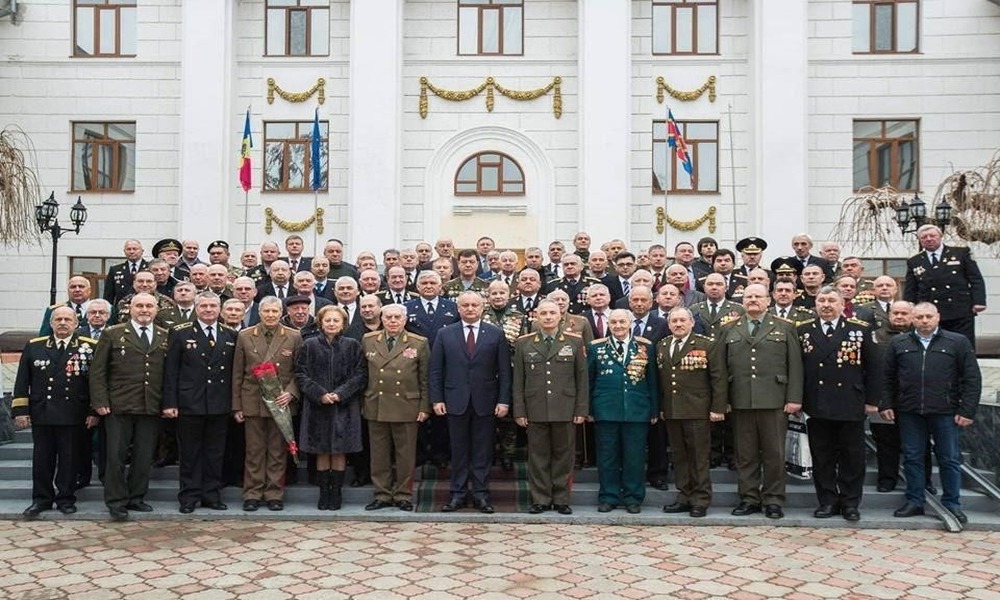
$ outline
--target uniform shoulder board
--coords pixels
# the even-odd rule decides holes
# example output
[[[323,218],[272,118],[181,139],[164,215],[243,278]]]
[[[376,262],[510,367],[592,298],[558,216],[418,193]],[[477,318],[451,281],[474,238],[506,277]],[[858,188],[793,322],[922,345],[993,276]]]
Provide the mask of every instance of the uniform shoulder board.
[[[50,337],[48,336],[40,336],[36,337],[29,340],[29,343],[35,343],[46,340]]]
[[[176,330],[180,330],[188,328],[193,327],[193,322],[189,321],[185,321],[185,322],[180,323],[172,327],[172,329]]]
[[[606,337],[602,338],[596,339],[590,342],[590,345],[597,345],[602,344],[606,342],[608,338]]]
[[[98,341],[92,338],[85,336],[79,335],[78,339],[80,342],[96,344]]]
[[[692,333],[692,336],[696,339],[700,339],[705,341],[710,342],[714,341],[714,338],[705,335]]]
[[[651,344],[653,342],[647,338],[640,336],[636,336],[634,339],[637,341],[647,344]]]
[[[237,332],[235,328],[224,323],[218,323],[217,325],[221,330],[228,331],[236,333]]]
[[[518,340],[533,337],[537,334],[535,333],[529,333],[521,335],[517,338]]]
[[[794,323],[796,327],[804,325],[813,323],[814,319],[807,319],[809,320],[798,321],[794,321]]]
[[[847,319],[848,322],[868,328],[870,327],[870,323],[866,321],[859,319],[855,317],[851,317]]]
[[[49,310],[53,310],[59,307],[65,306],[67,302],[58,302],[49,306]]]
[[[422,341],[426,341],[427,339],[426,337],[418,334],[413,333],[406,331],[408,332],[404,332],[406,336],[408,336],[416,340]],[[377,333],[379,332],[374,332]]]
[[[363,338],[369,338],[377,336],[381,334],[383,332],[380,330],[376,331],[372,331],[364,334]]]

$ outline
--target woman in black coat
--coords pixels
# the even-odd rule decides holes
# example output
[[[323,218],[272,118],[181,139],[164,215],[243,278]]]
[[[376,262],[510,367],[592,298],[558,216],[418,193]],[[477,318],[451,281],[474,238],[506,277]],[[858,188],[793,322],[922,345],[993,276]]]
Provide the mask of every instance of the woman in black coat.
[[[300,437],[301,451],[316,454],[317,476],[320,493],[317,508],[321,510],[339,510],[342,503],[341,493],[346,465],[346,454],[360,451],[362,447],[361,399],[367,384],[367,363],[360,344],[356,340],[342,336],[347,320],[345,309],[338,306],[325,306],[315,315],[322,334],[305,341],[296,359],[296,379],[303,398]]]

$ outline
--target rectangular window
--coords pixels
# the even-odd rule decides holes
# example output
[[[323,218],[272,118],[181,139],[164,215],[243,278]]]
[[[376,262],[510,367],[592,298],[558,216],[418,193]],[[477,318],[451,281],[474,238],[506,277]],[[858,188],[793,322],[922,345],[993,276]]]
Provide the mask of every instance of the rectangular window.
[[[458,0],[458,55],[523,55],[523,0]]]
[[[264,191],[310,191],[312,178],[311,146],[313,126],[312,120],[301,122],[264,122],[265,147],[264,162]],[[327,121],[320,121],[320,170],[321,190],[328,190],[328,134],[329,126]]]
[[[73,0],[74,34],[73,57],[130,57],[136,55],[136,0]]]
[[[105,279],[109,269],[111,266],[122,262],[122,256],[116,257],[70,257],[70,277],[80,276],[85,278],[91,283],[91,299],[99,298],[103,297]]]
[[[267,56],[329,56],[330,19],[329,0],[267,0],[265,20],[266,45],[265,52]]]
[[[653,122],[652,181],[653,193],[718,193],[719,130],[718,121],[679,121],[678,125],[687,144],[687,148],[694,168],[695,181],[691,182],[691,178],[676,157],[676,151],[668,145],[666,124],[665,120],[657,120]]]
[[[677,54],[718,54],[718,2],[707,0],[652,0],[652,51],[654,55]]]
[[[855,120],[853,127],[854,134],[853,159],[853,184],[855,191],[868,186],[875,188],[891,186],[898,191],[916,192],[919,188],[919,147],[918,140],[919,122],[915,120]]]
[[[916,53],[918,49],[919,15],[919,0],[853,0],[853,38],[852,49],[854,53]]]
[[[77,192],[93,191],[98,192],[132,192],[135,188],[135,140],[136,124],[132,122],[72,122],[73,147],[72,154],[72,191]]]

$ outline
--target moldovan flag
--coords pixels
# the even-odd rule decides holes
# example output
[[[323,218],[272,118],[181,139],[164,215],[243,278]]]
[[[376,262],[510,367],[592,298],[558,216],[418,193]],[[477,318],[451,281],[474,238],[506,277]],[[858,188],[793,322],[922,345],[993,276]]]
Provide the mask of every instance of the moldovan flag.
[[[253,147],[251,133],[249,108],[246,115],[241,147],[241,160],[239,172],[239,181],[244,191],[247,193],[252,186],[251,175],[251,166],[250,149]]]

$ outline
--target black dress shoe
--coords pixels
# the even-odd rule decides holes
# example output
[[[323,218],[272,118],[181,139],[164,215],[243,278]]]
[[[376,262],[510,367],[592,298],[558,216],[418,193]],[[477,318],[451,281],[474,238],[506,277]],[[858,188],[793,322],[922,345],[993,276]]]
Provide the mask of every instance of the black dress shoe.
[[[948,510],[956,517],[960,524],[965,525],[968,523],[968,518],[964,512],[957,508],[953,509],[949,508]]]
[[[861,517],[859,509],[856,507],[846,507],[842,509],[842,515],[844,519],[851,522],[855,522],[859,521]]]
[[[112,520],[119,522],[128,520],[129,516],[128,509],[122,507],[109,508],[109,513]]]
[[[598,512],[605,513],[610,512],[616,508],[616,505],[611,504],[607,503],[600,503],[597,508]]]
[[[455,498],[451,499],[439,509],[443,512],[454,512],[463,508],[466,506],[466,501]]]
[[[836,515],[841,513],[838,507],[834,505],[822,505],[814,511],[814,517],[823,519],[830,518]]]
[[[501,458],[501,467],[503,471],[508,472],[513,471],[513,461],[509,458]]]
[[[571,507],[567,504],[554,504],[552,507],[555,511],[562,515],[571,515],[573,512]]]
[[[201,503],[202,507],[207,508],[213,510],[221,511],[228,510],[228,506],[224,503],[220,501],[208,502],[202,501]]]
[[[764,507],[764,513],[766,518],[773,519],[780,519],[784,517],[783,509],[779,505],[773,504],[769,504]]]
[[[923,506],[908,503],[902,507],[894,511],[893,516],[900,518],[907,518],[915,516],[924,515],[925,511]]]
[[[641,506],[638,504],[630,504],[626,506],[626,510],[628,514],[637,514],[641,513]]]
[[[52,509],[51,504],[47,505],[40,503],[32,503],[28,508],[23,511],[22,515],[29,519],[33,519],[38,517],[42,512],[47,511]]]
[[[690,517],[698,518],[705,517],[707,513],[707,507],[703,506],[692,506],[689,513]]]
[[[533,504],[529,507],[528,512],[530,514],[540,514],[544,512],[549,509],[548,505],[537,504]]]
[[[414,509],[412,502],[408,500],[401,500],[397,505],[400,511],[412,512]]]
[[[394,505],[390,502],[379,499],[375,499],[364,507],[366,511],[370,511],[379,510],[385,508],[391,507]]]
[[[195,504],[181,504],[178,511],[182,514],[190,514],[194,512],[195,508]]]
[[[154,510],[152,506],[142,501],[129,503],[126,507],[127,510],[139,512],[151,512]]]
[[[65,504],[57,507],[57,510],[64,515],[68,515],[73,514],[77,512],[77,507],[73,504]]]
[[[690,504],[683,504],[676,503],[664,506],[662,510],[664,513],[673,514],[687,513],[691,511],[692,507]]]
[[[282,500],[268,500],[267,503],[267,508],[271,511],[282,511],[284,507]]]
[[[362,487],[371,484],[371,479],[367,476],[362,476],[356,477],[350,482],[350,487]]]
[[[746,516],[752,514],[761,512],[761,508],[760,505],[747,503],[748,502],[741,502],[732,510],[731,514],[735,516]]]
[[[495,512],[495,508],[487,501],[479,501],[474,503],[476,508],[483,514],[492,514]]]
[[[657,478],[650,481],[650,486],[658,490],[664,491],[669,489],[668,483],[665,479]]]
[[[888,493],[894,491],[896,486],[895,482],[880,482],[877,486],[877,491],[881,493]]]
[[[260,501],[255,499],[249,499],[244,501],[243,506],[243,510],[247,512],[253,512],[257,511],[259,507]]]

